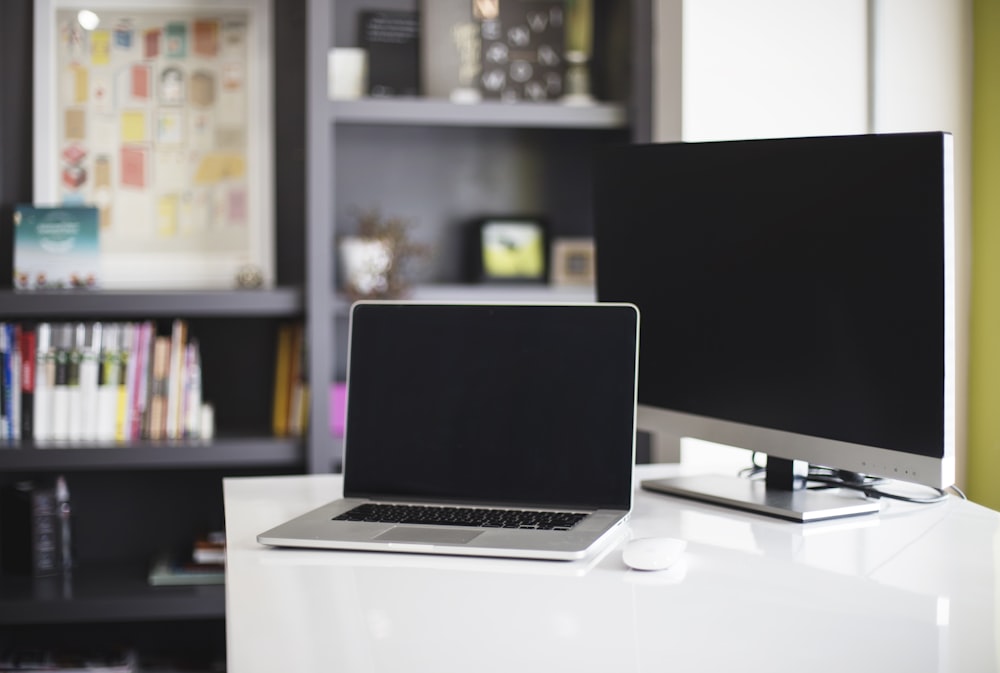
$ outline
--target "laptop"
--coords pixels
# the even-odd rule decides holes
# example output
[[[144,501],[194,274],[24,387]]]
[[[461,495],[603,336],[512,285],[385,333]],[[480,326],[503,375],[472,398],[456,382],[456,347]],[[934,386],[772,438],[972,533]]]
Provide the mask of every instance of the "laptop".
[[[347,392],[342,497],[258,535],[259,543],[276,546],[565,560],[584,558],[610,539],[628,518],[633,494],[639,313],[635,305],[619,303],[530,304],[387,301],[362,301],[352,304],[349,327]]]

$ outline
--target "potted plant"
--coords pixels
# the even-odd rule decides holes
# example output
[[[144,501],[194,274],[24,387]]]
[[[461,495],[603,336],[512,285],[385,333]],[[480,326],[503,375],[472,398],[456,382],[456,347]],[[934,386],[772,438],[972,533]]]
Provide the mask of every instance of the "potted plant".
[[[339,244],[339,258],[343,271],[342,276],[345,290],[352,300],[366,298],[392,299],[404,296],[410,287],[408,272],[408,264],[415,259],[429,255],[428,246],[412,242],[409,235],[410,221],[398,216],[383,217],[377,208],[360,211],[357,215],[358,234],[343,237]]]

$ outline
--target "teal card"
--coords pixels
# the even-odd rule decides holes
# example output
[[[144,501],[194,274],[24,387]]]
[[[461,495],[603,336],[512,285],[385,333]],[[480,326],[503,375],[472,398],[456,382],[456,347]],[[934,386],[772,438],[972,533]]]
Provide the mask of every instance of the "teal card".
[[[99,218],[97,208],[89,206],[65,206],[47,207],[27,205],[17,205],[14,214],[14,288],[19,289],[95,289],[99,287],[100,273]]]

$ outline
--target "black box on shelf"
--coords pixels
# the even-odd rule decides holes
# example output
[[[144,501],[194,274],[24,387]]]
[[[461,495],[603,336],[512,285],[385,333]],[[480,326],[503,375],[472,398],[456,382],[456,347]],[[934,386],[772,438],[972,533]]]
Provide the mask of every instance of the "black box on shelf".
[[[476,18],[481,22],[481,65],[480,88],[484,98],[508,101],[546,101],[560,98],[564,92],[565,58],[565,2],[561,0],[497,0],[477,4]]]
[[[5,487],[0,503],[0,566],[5,574],[42,576],[59,574],[64,568],[63,549],[69,541],[62,518],[61,505],[55,487],[45,487],[30,481],[22,481]]]
[[[368,65],[368,94],[374,97],[417,96],[420,92],[420,13],[412,11],[372,10],[359,12],[359,45],[367,51]]]

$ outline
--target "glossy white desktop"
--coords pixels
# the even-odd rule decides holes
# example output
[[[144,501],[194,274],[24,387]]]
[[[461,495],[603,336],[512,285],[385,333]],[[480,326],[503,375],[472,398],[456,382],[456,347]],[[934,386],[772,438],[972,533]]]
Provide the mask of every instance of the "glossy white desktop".
[[[621,536],[595,558],[571,563],[391,554],[275,549],[259,545],[254,538],[265,529],[341,495],[340,475],[225,479],[228,667],[229,673],[452,672],[572,672],[747,671],[811,673],[833,671],[986,673],[1000,671],[1000,513],[954,498],[926,507],[885,500],[879,515],[803,525],[637,490],[631,521]],[[669,570],[651,573],[629,570],[620,559],[625,538],[651,535],[679,537],[689,541],[683,559]],[[638,466],[635,480],[690,472],[690,466]]]

